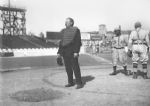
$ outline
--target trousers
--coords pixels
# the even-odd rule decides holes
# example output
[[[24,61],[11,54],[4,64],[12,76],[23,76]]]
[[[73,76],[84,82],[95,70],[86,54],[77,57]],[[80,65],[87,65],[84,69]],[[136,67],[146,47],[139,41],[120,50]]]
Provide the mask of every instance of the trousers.
[[[113,66],[116,66],[118,63],[119,60],[123,66],[126,66],[127,64],[127,52],[126,54],[125,49],[119,49],[113,48],[112,50],[112,54]]]
[[[148,59],[147,46],[143,44],[135,44],[137,45],[133,45],[132,48],[133,55],[132,59],[133,63],[137,63],[139,61],[143,63],[147,63]]]
[[[81,77],[81,73],[78,61],[78,58],[74,58],[74,55],[72,54],[66,54],[68,55],[63,55],[63,57],[64,61],[67,74],[68,78],[68,83],[72,84],[73,82],[73,73],[74,73],[76,81],[76,84],[82,84]]]

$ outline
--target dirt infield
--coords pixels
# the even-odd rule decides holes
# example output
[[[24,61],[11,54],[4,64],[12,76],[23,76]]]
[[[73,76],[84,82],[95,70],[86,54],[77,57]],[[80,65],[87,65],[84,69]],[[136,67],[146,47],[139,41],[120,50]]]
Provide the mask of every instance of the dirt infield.
[[[82,79],[84,83],[84,87],[80,90],[75,89],[76,85],[67,89],[63,86],[67,83],[66,74],[64,67],[51,67],[43,68],[45,67],[39,68],[37,67],[22,71],[21,70],[10,72],[5,72],[1,73],[2,85],[1,103],[0,106],[150,106],[150,79],[145,80],[141,77],[138,77],[138,79],[132,79],[132,76],[126,76],[120,72],[117,76],[109,76],[109,73],[112,72],[112,66],[109,61],[102,58],[97,58],[87,55],[85,59],[90,59],[89,61],[94,63],[98,65],[82,65],[81,68],[82,75]],[[80,64],[83,62],[88,60],[81,59]],[[131,67],[128,68],[131,69]]]

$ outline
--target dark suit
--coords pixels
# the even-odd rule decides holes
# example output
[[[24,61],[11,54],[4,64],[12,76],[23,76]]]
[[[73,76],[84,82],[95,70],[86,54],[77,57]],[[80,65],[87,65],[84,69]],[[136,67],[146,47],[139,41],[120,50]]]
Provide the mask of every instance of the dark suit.
[[[59,46],[58,55],[59,53],[62,57],[63,56],[64,61],[67,74],[68,78],[68,82],[69,84],[73,84],[73,71],[76,79],[76,83],[78,84],[82,84],[81,78],[81,74],[79,65],[78,61],[78,57],[75,58],[74,55],[74,53],[79,53],[81,45],[81,39],[80,30],[76,27],[68,27],[70,28],[66,28],[61,31],[62,37],[62,39]]]

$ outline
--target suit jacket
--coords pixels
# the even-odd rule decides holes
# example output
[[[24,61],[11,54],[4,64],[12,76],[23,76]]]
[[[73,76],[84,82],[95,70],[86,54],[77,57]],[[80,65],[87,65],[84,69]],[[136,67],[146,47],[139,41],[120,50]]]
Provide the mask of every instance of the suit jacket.
[[[70,55],[74,53],[78,53],[80,52],[80,48],[82,44],[81,41],[81,35],[80,30],[76,27],[69,27],[71,28],[66,28],[61,31],[62,37],[62,38],[59,44],[59,48],[57,53],[63,56],[64,55]]]

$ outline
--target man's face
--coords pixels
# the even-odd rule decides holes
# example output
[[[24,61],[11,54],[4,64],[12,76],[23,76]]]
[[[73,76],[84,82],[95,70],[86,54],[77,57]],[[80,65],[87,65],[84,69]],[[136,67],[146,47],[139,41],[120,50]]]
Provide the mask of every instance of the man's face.
[[[114,31],[116,35],[116,36],[120,36],[121,35],[121,31],[120,30],[116,30]]]
[[[65,27],[71,27],[72,25],[72,23],[70,19],[66,19],[65,25],[67,26]]]

